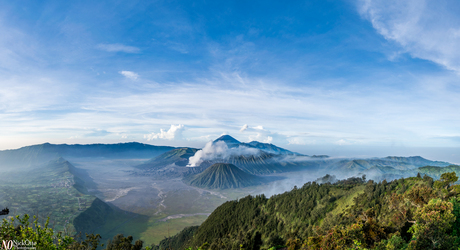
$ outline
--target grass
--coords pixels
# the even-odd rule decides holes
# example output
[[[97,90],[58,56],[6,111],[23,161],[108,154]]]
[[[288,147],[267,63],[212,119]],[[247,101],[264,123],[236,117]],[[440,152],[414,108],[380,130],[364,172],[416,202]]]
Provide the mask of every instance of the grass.
[[[165,199],[164,205],[166,205],[166,209],[162,213],[167,215],[182,214],[186,214],[201,213],[212,212],[215,208],[223,203],[228,200],[211,194],[207,193],[200,194],[197,190],[178,190],[168,193]]]
[[[161,221],[162,217],[154,216],[149,217],[140,215],[128,216],[127,215],[121,216],[118,214],[113,214],[102,227],[97,229],[97,232],[102,236],[101,243],[105,243],[109,239],[110,239],[117,234],[122,234],[125,236],[131,235],[135,240],[140,239],[144,242],[144,246],[153,244],[157,244],[166,237],[175,235],[176,234],[186,227],[199,225],[206,220],[207,216],[203,215],[197,215],[168,220],[166,221]]]
[[[186,227],[199,225],[206,220],[207,216],[201,215],[192,216],[175,219],[171,219],[164,222],[156,220],[153,218],[148,222],[149,226],[148,229],[140,234],[140,238],[147,244],[145,245],[157,244],[166,237],[175,235],[176,234]]]
[[[352,205],[353,203],[354,205],[353,199],[364,192],[365,186],[361,185],[356,187],[346,192],[348,193],[344,193],[344,196],[336,201],[337,207],[333,210],[330,212],[334,215],[336,215],[342,213],[347,207]]]

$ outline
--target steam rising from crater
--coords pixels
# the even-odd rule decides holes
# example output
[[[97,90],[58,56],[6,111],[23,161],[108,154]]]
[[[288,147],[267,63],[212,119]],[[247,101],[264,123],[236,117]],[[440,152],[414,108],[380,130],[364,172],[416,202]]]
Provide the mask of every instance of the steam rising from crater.
[[[198,166],[202,163],[207,160],[211,161],[217,159],[227,159],[232,156],[239,156],[243,155],[244,156],[257,155],[261,152],[259,149],[244,147],[246,146],[241,146],[229,148],[225,142],[221,141],[213,142],[211,141],[206,144],[204,148],[196,152],[195,155],[189,158],[189,163],[186,167],[194,167]]]

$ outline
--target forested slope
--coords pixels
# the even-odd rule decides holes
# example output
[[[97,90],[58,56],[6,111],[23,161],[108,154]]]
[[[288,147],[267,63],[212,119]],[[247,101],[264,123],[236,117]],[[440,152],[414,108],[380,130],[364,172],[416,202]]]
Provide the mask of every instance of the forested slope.
[[[331,184],[307,183],[300,188],[295,188],[291,191],[268,198],[264,196],[249,196],[237,201],[229,201],[217,208],[199,228],[188,228],[176,236],[162,241],[156,249],[165,249],[173,245],[177,249],[184,249],[188,247],[208,249],[267,249],[278,246],[286,246],[290,249],[457,249],[460,244],[460,205],[459,201],[460,187],[452,184],[458,180],[455,173],[444,173],[436,183],[430,176],[420,176],[377,183],[371,180],[367,181],[363,178],[352,178]]]

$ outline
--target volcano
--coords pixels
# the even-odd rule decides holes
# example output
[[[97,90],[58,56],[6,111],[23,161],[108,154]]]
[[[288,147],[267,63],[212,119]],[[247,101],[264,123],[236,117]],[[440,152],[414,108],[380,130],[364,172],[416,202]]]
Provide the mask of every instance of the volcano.
[[[213,189],[219,189],[240,188],[249,186],[258,185],[264,183],[262,178],[245,172],[240,169],[233,164],[221,163],[217,163],[212,165],[200,174],[189,177],[186,181],[190,185],[202,188]]]

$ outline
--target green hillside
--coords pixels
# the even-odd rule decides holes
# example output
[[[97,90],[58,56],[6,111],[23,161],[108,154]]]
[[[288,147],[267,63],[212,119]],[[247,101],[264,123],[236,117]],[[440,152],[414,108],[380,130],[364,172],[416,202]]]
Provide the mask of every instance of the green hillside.
[[[216,163],[211,166],[201,173],[197,175],[189,177],[185,181],[190,185],[210,189],[218,189],[239,188],[256,185],[262,184],[263,182],[261,177],[255,176],[247,173],[243,171],[234,165],[221,163]]]
[[[276,246],[285,246],[289,249],[457,249],[460,245],[460,186],[451,184],[459,179],[453,173],[442,175],[440,180],[435,182],[429,177],[414,177],[377,183],[371,180],[367,181],[363,178],[352,178],[331,184],[307,183],[300,188],[295,187],[292,191],[267,198],[263,195],[246,197],[237,201],[229,201],[217,208],[200,227],[187,228],[176,236],[163,240],[155,249],[164,249],[168,245],[173,245],[177,249],[183,249],[187,247],[207,249],[272,249]]]
[[[0,188],[1,206],[10,208],[11,215],[27,214],[36,215],[42,220],[46,220],[48,216],[52,219],[52,223],[58,231],[76,232],[73,223],[76,217],[91,206],[96,197],[87,194],[87,189],[84,180],[86,176],[78,174],[79,170],[63,158],[59,158],[48,163],[34,168],[26,172],[17,172],[3,173]]]
[[[422,167],[417,169],[417,172],[421,174],[425,174],[435,179],[439,179],[442,174],[450,172],[454,172],[458,175],[456,176],[460,176],[460,166],[456,165],[450,165],[445,167],[429,166]],[[416,174],[414,169],[414,171],[412,171],[412,174]]]

